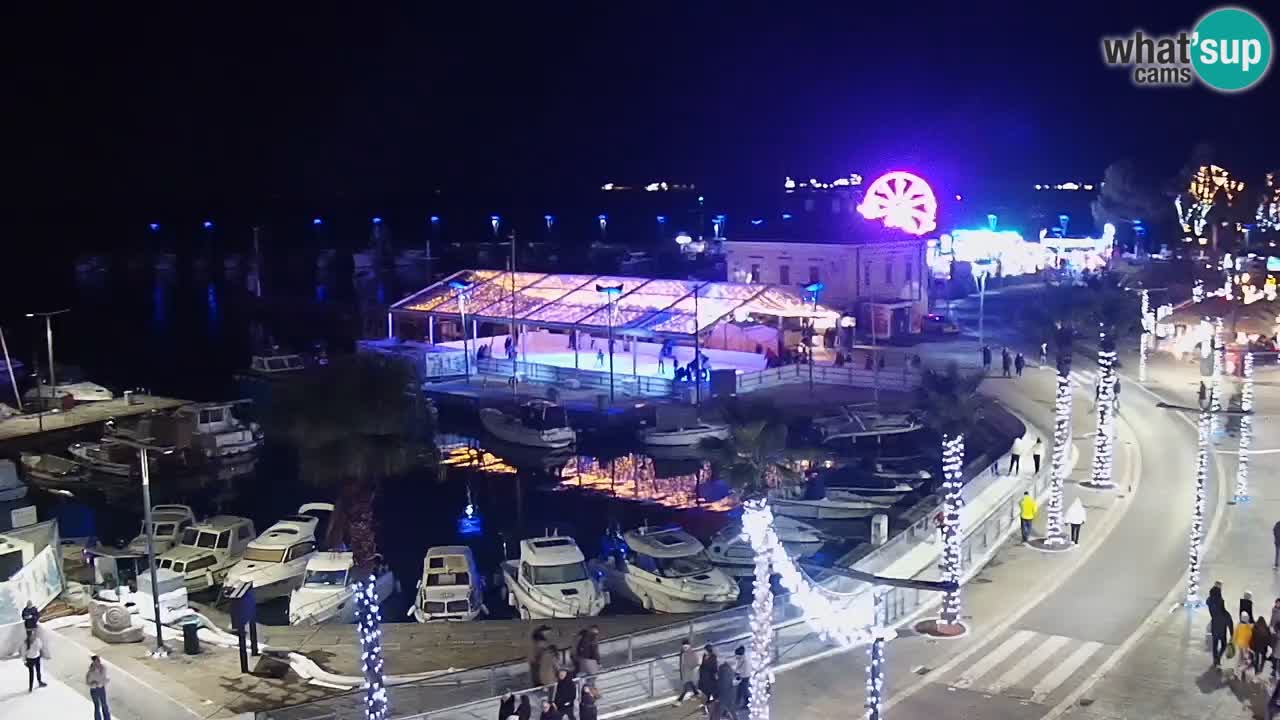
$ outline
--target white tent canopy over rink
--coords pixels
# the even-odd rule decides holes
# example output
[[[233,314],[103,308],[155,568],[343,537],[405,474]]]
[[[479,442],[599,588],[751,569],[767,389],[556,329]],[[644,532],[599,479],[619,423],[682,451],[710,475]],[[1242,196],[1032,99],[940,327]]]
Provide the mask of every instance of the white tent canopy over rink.
[[[766,356],[779,352],[787,334],[810,322],[816,335],[836,326],[842,314],[816,302],[813,294],[801,288],[762,284],[662,279],[608,275],[553,274],[488,270],[462,270],[393,304],[390,309],[401,327],[417,325],[406,334],[444,348],[458,348],[465,317],[466,335],[480,345],[488,344],[491,357],[502,358],[507,328],[513,325],[520,331],[518,352],[522,361],[578,369],[603,369],[594,365],[610,327],[624,357],[617,372],[671,378],[674,364],[659,362],[664,347],[678,363],[692,360],[692,349],[677,351],[677,347],[697,345],[715,367],[745,371],[765,368]],[[491,337],[478,337],[480,325],[489,325]],[[426,318],[425,328],[412,320]]]
[[[392,311],[461,321],[462,313],[478,322],[515,323],[542,328],[602,332],[609,327],[607,294],[597,288],[622,288],[616,292],[613,331],[626,336],[680,340],[691,338],[695,331],[706,334],[723,322],[791,318],[812,319],[818,332],[834,326],[841,314],[812,301],[810,294],[795,288],[762,284],[659,279],[605,275],[552,274],[487,270],[462,270],[390,306]]]

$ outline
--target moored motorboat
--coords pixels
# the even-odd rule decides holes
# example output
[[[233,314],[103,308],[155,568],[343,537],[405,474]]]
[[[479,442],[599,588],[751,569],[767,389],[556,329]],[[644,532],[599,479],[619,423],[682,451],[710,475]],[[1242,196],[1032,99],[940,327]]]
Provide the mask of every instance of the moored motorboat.
[[[189,506],[172,504],[153,505],[151,513],[152,529],[152,541],[156,555],[166,552],[179,543],[186,529],[195,523],[194,513]],[[146,524],[144,520],[140,533],[126,547],[130,551],[144,556],[148,551],[147,544],[148,540]]]
[[[76,462],[94,472],[117,477],[131,477],[139,471],[135,465],[137,458],[137,451],[128,446],[105,438],[100,442],[75,442],[67,448]]]
[[[418,583],[417,592],[413,606],[409,610],[410,616],[423,623],[442,620],[457,621],[469,621],[486,611],[483,601],[484,583],[471,549],[465,546],[436,546],[428,549],[423,561],[423,573]]]
[[[255,601],[262,602],[288,595],[302,585],[308,562],[316,553],[319,544],[318,529],[322,521],[333,513],[334,505],[330,503],[309,503],[300,506],[296,514],[285,516],[248,544],[243,556],[227,573],[223,581],[224,590],[229,591],[244,583],[252,583]]]
[[[833,497],[854,496],[864,499],[885,499],[891,504],[916,491],[911,484],[889,477],[876,474],[869,474],[859,468],[846,466],[818,472],[809,481],[810,486],[809,493],[815,497]]]
[[[82,487],[89,476],[88,469],[68,459],[53,454],[23,453],[21,459],[24,473],[29,484],[48,490],[61,491],[73,491]]]
[[[315,555],[308,561],[301,586],[289,595],[289,621],[291,625],[308,625],[324,623],[352,623],[356,620],[355,585],[373,576],[376,596],[383,603],[396,589],[395,579],[390,569],[377,557],[369,567],[355,567],[352,552],[323,552]]]
[[[756,554],[743,532],[741,522],[735,522],[718,531],[708,545],[708,555],[713,563],[735,577],[750,577],[754,574]],[[775,515],[773,527],[780,541],[790,556],[796,559],[804,559],[816,554],[827,541],[822,533],[812,525],[785,515]]]
[[[728,573],[713,565],[702,543],[679,527],[633,529],[606,539],[603,557],[590,561],[589,568],[602,577],[611,594],[623,597],[650,611],[669,613],[709,612],[723,609],[737,601],[740,588]]]
[[[59,383],[56,388],[56,392],[46,383],[42,382],[39,386],[28,389],[24,394],[25,399],[34,399],[38,397],[49,399],[56,397],[68,396],[76,402],[94,402],[114,399],[114,394],[106,387],[90,382]]]
[[[502,562],[503,579],[507,589],[508,603],[515,608],[522,619],[597,616],[609,602],[609,594],[588,571],[584,555],[573,538],[558,535],[521,540],[519,559]]]
[[[644,444],[652,446],[682,447],[699,445],[703,440],[726,440],[730,434],[729,426],[721,424],[699,423],[688,426],[670,429],[648,428],[641,430],[639,434],[640,439]]]
[[[264,438],[263,432],[257,423],[243,421],[232,413],[232,408],[239,403],[222,402],[193,404],[180,407],[175,413],[175,418],[180,422],[184,422],[191,428],[191,447],[209,459],[222,458],[254,451],[262,446]]]
[[[562,406],[543,400],[533,400],[522,405],[518,414],[510,414],[494,408],[484,408],[480,410],[480,420],[486,430],[501,440],[523,446],[547,448],[565,448],[576,442],[576,433],[568,424],[567,414]]]

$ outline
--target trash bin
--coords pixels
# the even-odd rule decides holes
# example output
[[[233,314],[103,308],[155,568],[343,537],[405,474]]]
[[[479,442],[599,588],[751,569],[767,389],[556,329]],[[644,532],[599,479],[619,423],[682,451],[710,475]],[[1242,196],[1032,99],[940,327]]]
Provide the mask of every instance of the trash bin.
[[[199,624],[195,623],[187,623],[183,625],[183,641],[184,653],[188,655],[194,655],[201,653],[198,635]]]

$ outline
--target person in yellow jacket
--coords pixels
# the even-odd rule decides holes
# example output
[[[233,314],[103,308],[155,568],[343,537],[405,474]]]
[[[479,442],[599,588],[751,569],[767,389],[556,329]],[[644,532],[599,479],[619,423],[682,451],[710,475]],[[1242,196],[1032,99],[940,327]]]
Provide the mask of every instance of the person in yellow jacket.
[[[1025,543],[1029,542],[1032,530],[1032,524],[1038,512],[1038,506],[1035,500],[1026,491],[1020,501],[1020,510],[1022,541]]]
[[[1240,611],[1240,622],[1235,626],[1233,641],[1237,654],[1237,668],[1239,673],[1242,678],[1252,665],[1251,649],[1253,629],[1252,617],[1248,611]]]

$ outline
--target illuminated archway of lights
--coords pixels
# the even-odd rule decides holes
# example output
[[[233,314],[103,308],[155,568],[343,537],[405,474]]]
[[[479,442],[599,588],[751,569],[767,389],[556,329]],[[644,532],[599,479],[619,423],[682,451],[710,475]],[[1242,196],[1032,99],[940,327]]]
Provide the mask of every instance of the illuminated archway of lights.
[[[903,171],[892,171],[876,179],[868,189],[858,210],[865,218],[873,220],[880,219],[886,227],[901,229],[909,234],[919,235],[936,230],[937,200],[930,186],[919,176]]]

